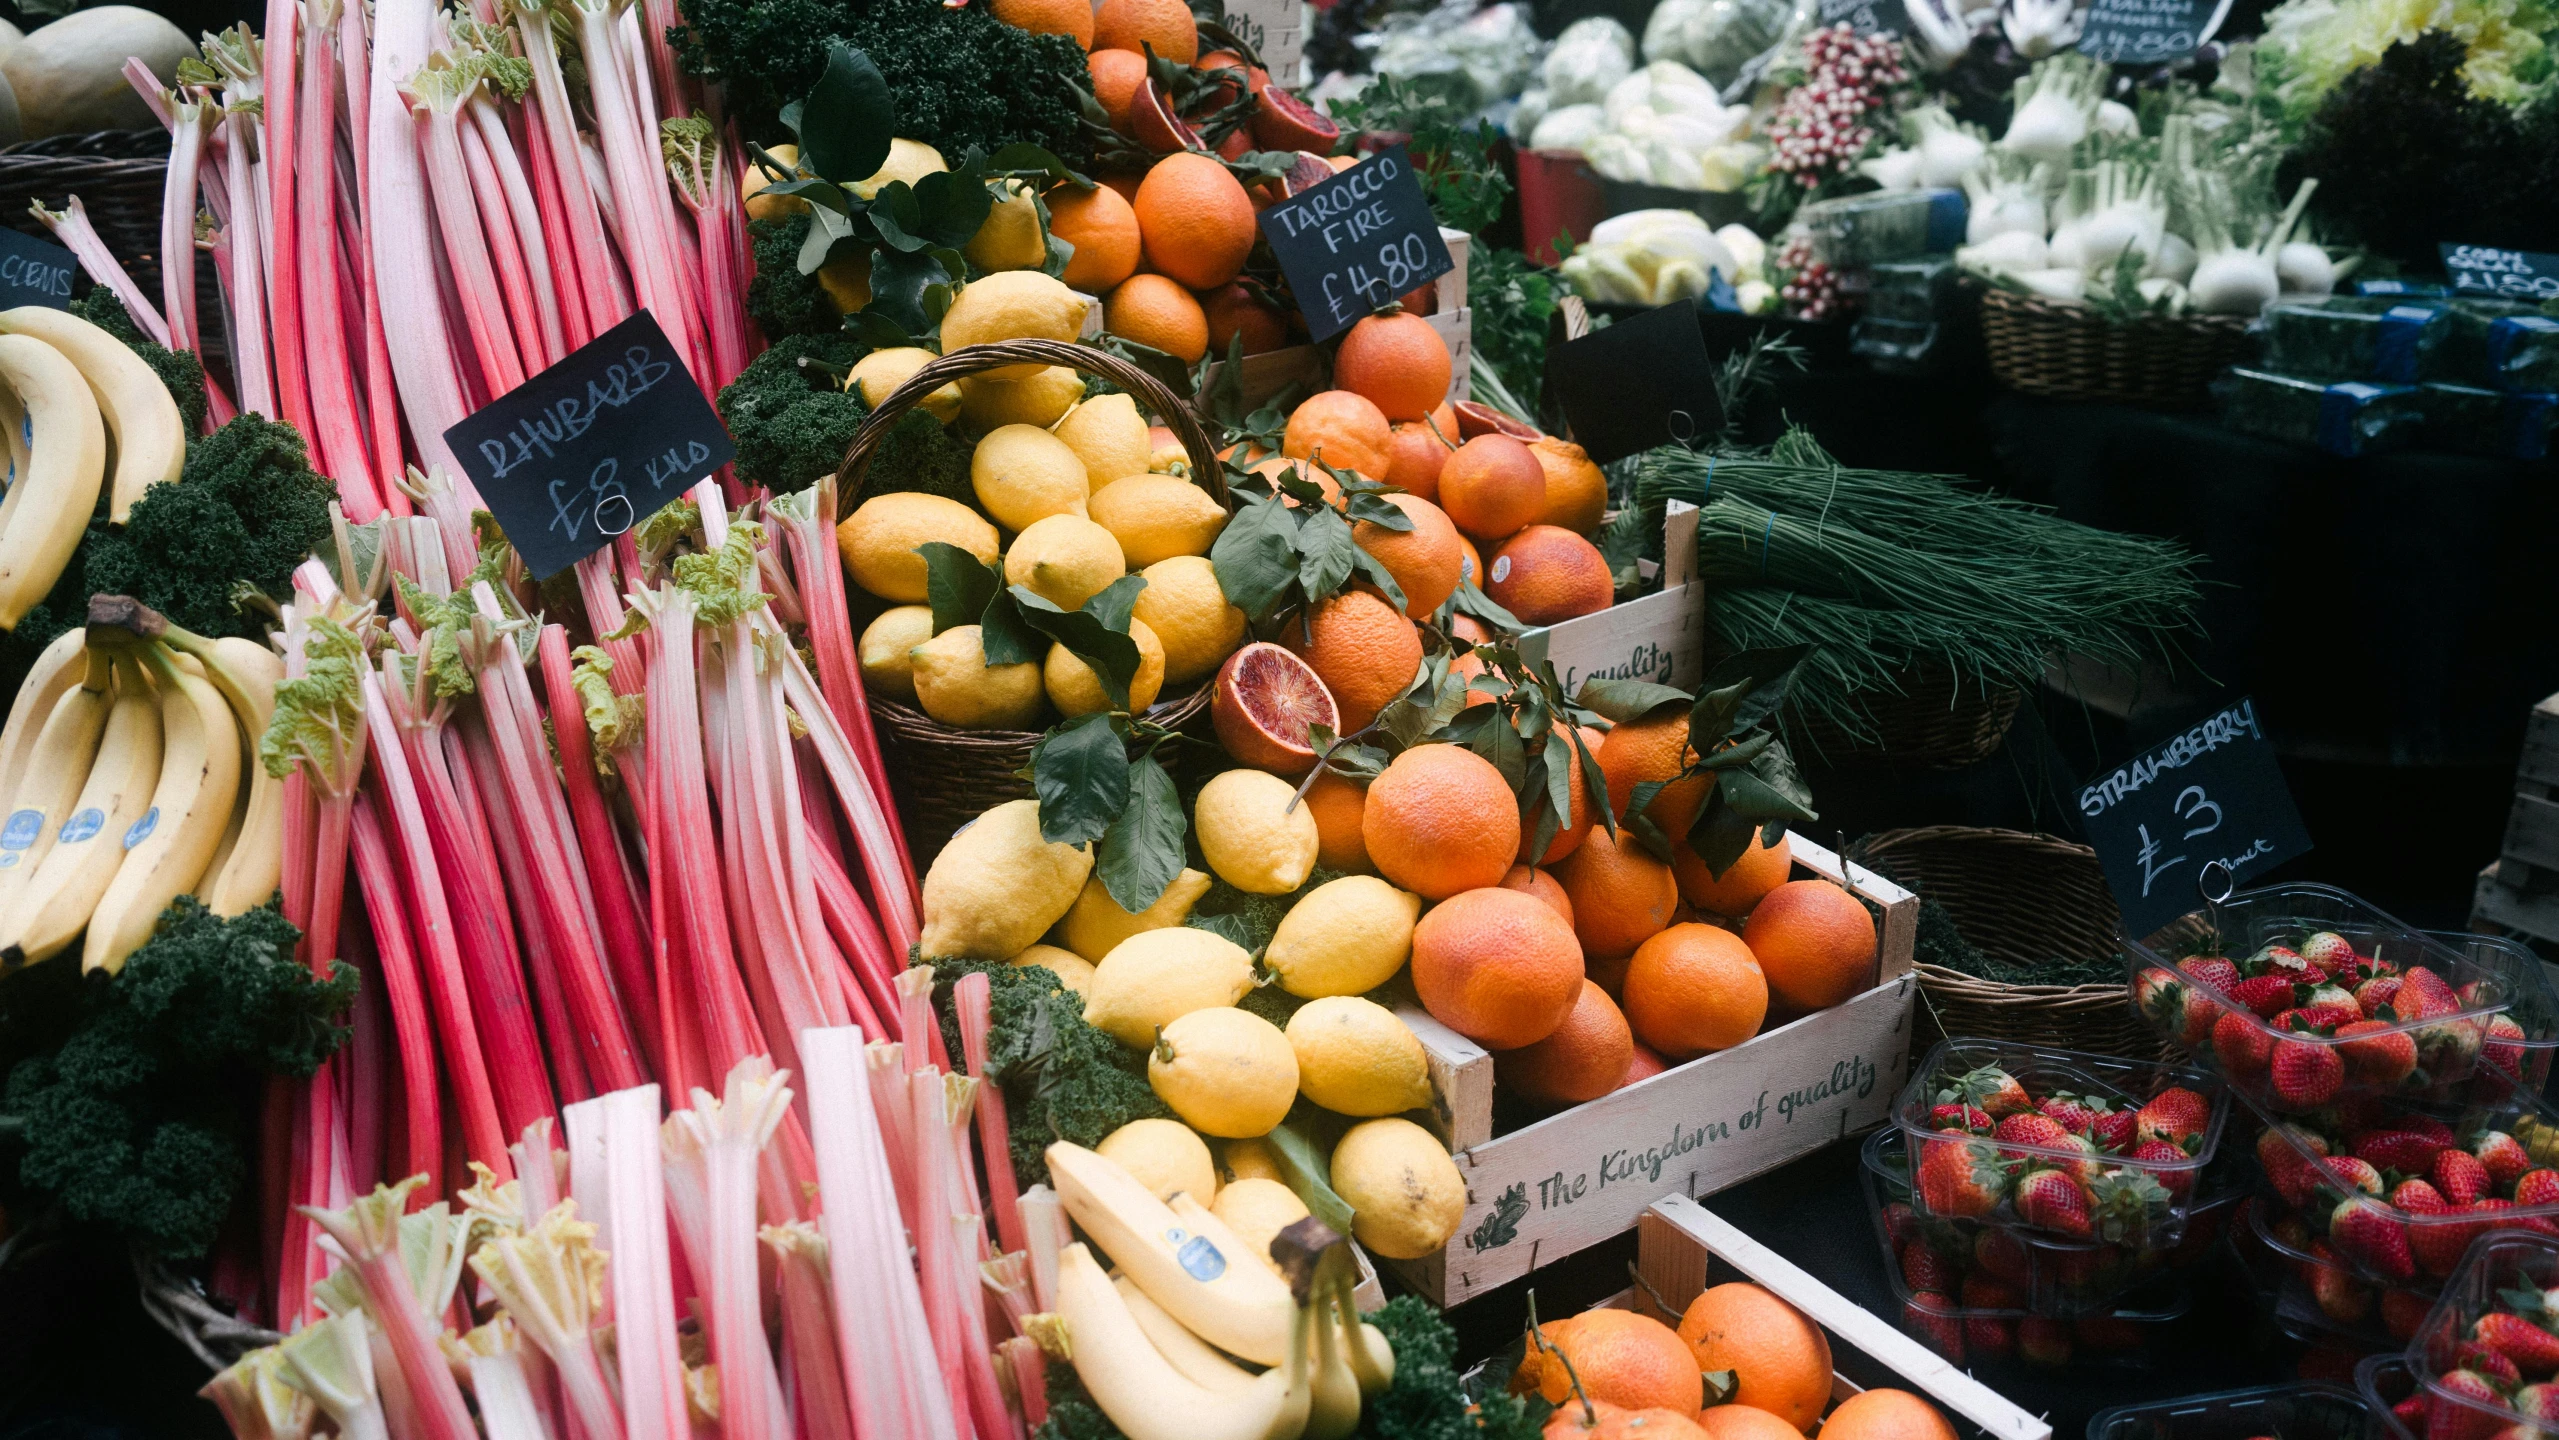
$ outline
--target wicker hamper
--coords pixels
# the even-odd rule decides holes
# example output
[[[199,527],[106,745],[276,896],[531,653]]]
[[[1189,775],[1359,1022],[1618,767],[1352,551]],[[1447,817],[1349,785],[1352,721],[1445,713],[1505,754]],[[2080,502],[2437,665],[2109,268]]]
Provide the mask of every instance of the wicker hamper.
[[[1986,759],[2000,748],[2013,722],[2023,694],[2016,686],[1986,687],[1939,670],[1906,676],[1899,693],[1878,693],[1861,697],[1875,734],[1873,739],[1859,739],[1835,722],[1797,711],[1789,723],[1807,752],[1827,763],[1891,763],[1931,770],[1956,770]]]
[[[170,140],[165,130],[151,129],[53,136],[0,149],[0,223],[52,243],[51,231],[30,212],[33,202],[59,212],[75,194],[111,254],[125,267],[145,297],[160,305],[163,284],[159,259],[161,206]],[[205,318],[203,348],[208,361],[224,353],[219,289],[210,257],[200,257],[197,269],[198,314]]]
[[[1992,287],[1984,293],[1980,317],[1991,372],[2002,385],[2034,396],[2172,410],[2204,408],[2211,379],[2246,353],[2245,320],[2220,315],[2147,316],[2125,321],[2109,320],[2091,309]]]

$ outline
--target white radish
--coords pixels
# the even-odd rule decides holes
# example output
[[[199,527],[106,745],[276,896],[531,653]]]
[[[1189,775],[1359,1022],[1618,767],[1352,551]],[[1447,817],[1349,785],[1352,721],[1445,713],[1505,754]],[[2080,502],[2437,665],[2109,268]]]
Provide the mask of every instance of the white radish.
[[[2282,294],[2327,295],[2334,290],[2337,279],[2336,268],[2324,248],[2310,241],[2296,240],[2283,245],[2276,253],[2275,265]]]
[[[2032,292],[2043,298],[2069,303],[2079,303],[2084,299],[2086,278],[2081,270],[2074,268],[2050,268],[2020,273],[2016,278]]]
[[[1887,191],[1909,190],[1918,188],[1922,182],[1924,158],[1920,151],[1913,149],[1892,149],[1858,162],[1858,171]]]
[[[2094,125],[2098,132],[2118,136],[2136,136],[2141,132],[2137,114],[2131,107],[2110,98],[2099,102],[2094,115]]]

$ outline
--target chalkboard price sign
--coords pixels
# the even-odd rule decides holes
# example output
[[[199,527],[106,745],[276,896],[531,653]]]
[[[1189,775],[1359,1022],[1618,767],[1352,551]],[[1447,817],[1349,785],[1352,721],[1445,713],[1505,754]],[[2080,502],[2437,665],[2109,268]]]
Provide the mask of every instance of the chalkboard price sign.
[[[2228,12],[2229,0],[2093,0],[2076,48],[2107,63],[2162,64],[2183,59],[2216,34]]]
[[[1595,462],[1603,464],[1666,444],[1695,444],[1711,439],[1723,429],[1723,416],[1714,385],[1714,369],[1693,300],[1680,300],[1628,318],[1548,350],[1554,388],[1575,439]]]
[[[1376,310],[1455,268],[1405,146],[1396,144],[1341,173],[1261,212],[1259,222],[1279,261],[1314,342],[1326,340]]]
[[[1825,27],[1846,22],[1853,32],[1862,35],[1900,35],[1908,32],[1910,25],[1903,0],[1819,0],[1819,19]]]
[[[2228,868],[2230,885],[2238,886],[2312,848],[2251,699],[2244,698],[2086,785],[2077,797],[2087,832],[2122,914],[2123,934],[2140,938],[2201,907],[2197,879],[2216,862]]]
[[[29,304],[68,310],[72,299],[72,281],[78,263],[69,250],[14,230],[0,229],[0,310]]]
[[[2523,301],[2546,301],[2559,297],[2559,255],[2503,249],[2493,247],[2444,243],[2437,247],[2456,295],[2482,296]]]
[[[715,411],[650,313],[643,310],[446,431],[445,440],[537,581],[564,570],[667,504],[735,456],[735,448]]]

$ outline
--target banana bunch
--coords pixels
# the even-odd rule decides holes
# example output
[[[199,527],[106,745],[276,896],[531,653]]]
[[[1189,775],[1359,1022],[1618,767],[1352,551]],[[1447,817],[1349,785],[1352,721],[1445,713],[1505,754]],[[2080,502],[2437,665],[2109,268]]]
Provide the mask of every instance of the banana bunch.
[[[126,345],[95,325],[65,311],[32,306],[0,311],[0,426],[5,426],[10,482],[0,503],[0,630],[11,629],[54,587],[73,555],[106,489],[111,523],[122,524],[147,486],[180,478],[187,440],[175,402],[153,371]]]
[[[80,942],[83,968],[115,970],[150,937],[164,909],[180,894],[193,893],[223,916],[240,914],[273,895],[282,869],[282,786],[254,764],[254,749],[272,712],[283,663],[269,648],[241,639],[206,640],[169,625],[158,614],[122,596],[93,598],[88,630],[69,632],[41,654],[0,735],[0,967],[45,961]]]
[[[1114,1279],[1082,1242],[1066,1247],[1060,1260],[1056,1314],[1037,1329],[1069,1360],[1097,1404],[1129,1440],[1342,1440],[1357,1430],[1363,1401],[1392,1382],[1395,1357],[1380,1332],[1357,1319],[1348,1244],[1316,1219],[1301,1220],[1273,1242],[1273,1255],[1291,1279],[1256,1261],[1227,1225],[1185,1193],[1163,1202],[1114,1161],[1063,1141],[1045,1154],[1068,1217],[1120,1270]],[[1237,1360],[1270,1367],[1254,1372]]]

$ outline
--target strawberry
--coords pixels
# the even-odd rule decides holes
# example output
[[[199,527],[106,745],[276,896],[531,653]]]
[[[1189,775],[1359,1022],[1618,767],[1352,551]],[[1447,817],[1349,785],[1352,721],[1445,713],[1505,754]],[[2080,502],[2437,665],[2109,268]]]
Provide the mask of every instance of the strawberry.
[[[2385,1330],[2395,1342],[2411,1341],[2434,1303],[2432,1298],[2414,1291],[2385,1288],[2380,1295],[2379,1315]]]
[[[2425,1424],[2429,1407],[2427,1392],[2421,1389],[2391,1406],[2391,1415],[2410,1436],[2423,1440],[2426,1435]]]
[[[2370,1196],[2381,1196],[2384,1188],[2379,1172],[2367,1162],[2351,1156],[2330,1157],[2321,1166],[2334,1181]]]
[[[1935,1216],[1951,1218],[1979,1217],[1996,1206],[2006,1185],[2006,1178],[1995,1162],[1995,1153],[1988,1144],[1977,1140],[1938,1139],[1926,1142],[1917,1178],[1918,1193],[1922,1207]]]
[[[2422,1178],[2402,1179],[2389,1193],[2388,1200],[2392,1207],[2410,1215],[2436,1215],[2449,1213],[2450,1207],[2431,1183]]]
[[[2428,967],[2411,965],[2402,976],[2402,985],[2392,1001],[2401,1019],[2420,1019],[2456,1013],[2463,1008],[2459,999],[2447,982]]]
[[[2447,1203],[2456,1206],[2467,1206],[2483,1197],[2492,1188],[2493,1178],[2478,1157],[2467,1151],[2448,1147],[2438,1153],[2430,1170],[2430,1178]]]
[[[2357,1022],[2365,1018],[2360,1010],[2351,1005],[2321,1004],[2305,1004],[2280,1011],[2267,1022],[2269,1027],[2280,1034],[2287,1032],[2332,1036],[2341,1025]]]
[[[2182,1147],[2164,1140],[2143,1141],[2129,1158],[2155,1166],[2149,1173],[2172,1197],[2181,1198],[2191,1193],[2195,1171],[2186,1165],[2191,1158]]]
[[[2490,1018],[2486,1027],[2482,1054],[2497,1070],[2510,1078],[2520,1078],[2526,1049],[2520,1042],[2527,1038],[2519,1023],[2506,1014],[2498,1014]]]
[[[2363,1010],[2350,989],[2330,982],[2306,986],[2306,993],[2297,993],[2296,1004],[2304,1009],[2347,1010],[2360,1018]]]
[[[2385,975],[2363,980],[2353,991],[2359,1009],[2369,1016],[2379,1016],[2386,1007],[2390,1007],[2403,982],[2399,977]]]
[[[2089,1138],[2104,1152],[2119,1152],[2134,1142],[2137,1126],[2137,1113],[2130,1110],[2113,1110],[2098,1115],[2091,1124]]]
[[[1881,1213],[1888,1244],[1898,1254],[1910,1240],[1919,1223],[1916,1214],[1908,1204],[1896,1201],[1887,1203]]]
[[[2284,1214],[2273,1217],[2267,1225],[2267,1233],[2282,1246],[2294,1253],[2306,1253],[2313,1242],[2303,1221],[2296,1215]]]
[[[2297,1206],[2303,1202],[2317,1177],[2301,1152],[2323,1157],[2329,1153],[2328,1143],[2323,1137],[2300,1126],[2286,1122],[2278,1122],[2267,1127],[2257,1138],[2255,1153],[2268,1180],[2287,1203]]]
[[[2513,1359],[2491,1347],[2474,1341],[2461,1343],[2453,1352],[2452,1368],[2471,1370],[2485,1377],[2502,1390],[2522,1384],[2522,1372]]]
[[[2380,1020],[2359,1020],[2340,1025],[2335,1032],[2342,1042],[2339,1047],[2351,1075],[2359,1082],[2381,1086],[2395,1085],[2405,1080],[2415,1070],[2417,1056],[2413,1038],[2405,1031],[2395,1030]]]
[[[2474,1138],[2468,1148],[2485,1166],[2493,1188],[2504,1192],[2534,1166],[2530,1156],[2512,1135],[2501,1131],[2488,1131]]]
[[[1955,1307],[1948,1297],[1940,1293],[1928,1292],[1913,1295],[1904,1307],[1903,1324],[1906,1331],[1926,1343],[1951,1362],[1959,1365],[1964,1363],[1965,1351],[1962,1323],[1951,1313]]]
[[[2014,1346],[2014,1331],[2010,1319],[1994,1316],[1974,1316],[1965,1320],[1963,1328],[1965,1347],[1974,1360],[2007,1358]]]
[[[2198,984],[2223,994],[2230,994],[2241,981],[2237,966],[2226,958],[2218,956],[2195,956],[2181,962],[2179,967],[2185,975]]]
[[[2323,973],[2333,975],[2350,968],[2359,958],[2352,944],[2333,931],[2321,931],[2306,937],[2298,947],[2298,953],[2305,962]]]
[[[2173,972],[2152,966],[2140,973],[2134,984],[2134,998],[2137,1010],[2159,1034],[2188,1049],[2202,1043],[2220,1009]]]
[[[2087,1135],[2102,1110],[2102,1102],[2094,1103],[2066,1093],[2057,1093],[2046,1098],[2039,1107],[2039,1111],[2071,1134]]]
[[[2311,1109],[2325,1104],[2336,1095],[2344,1079],[2344,1062],[2333,1046],[2286,1038],[2275,1042],[2271,1059],[2271,1083],[2276,1099],[2292,1109]]]
[[[2242,971],[2253,974],[2272,974],[2294,980],[2310,978],[2315,971],[2298,952],[2286,946],[2272,945],[2262,948],[2242,964]]]
[[[2407,1227],[2412,1257],[2425,1275],[2446,1278],[2457,1269],[2466,1250],[2478,1232],[2480,1226],[2467,1221],[2447,1218],[2461,1212],[2438,1199],[2439,1210],[2423,1211],[2405,1205],[2398,1207],[2413,1217]]]
[[[2424,1136],[2448,1147],[2454,1143],[2454,1133],[2446,1123],[2431,1116],[2418,1113],[2403,1114],[2390,1121],[2388,1127]]]
[[[1906,1285],[1911,1292],[1929,1291],[1951,1292],[1956,1287],[1958,1271],[1942,1254],[1924,1243],[1913,1243],[1901,1255],[1901,1271]]]
[[[2048,1149],[2060,1145],[2074,1137],[2059,1121],[2040,1113],[2029,1112],[2007,1115],[1998,1121],[1993,1137],[2002,1144],[2002,1155],[2017,1159],[2020,1152],[2007,1147],[2025,1146]]]
[[[1931,1130],[1981,1134],[1991,1133],[1995,1123],[1987,1112],[1973,1106],[1957,1103],[1942,1103],[1932,1107],[1927,1125]]]
[[[2099,1176],[2088,1184],[2094,1230],[2100,1238],[2139,1245],[2148,1243],[2152,1226],[2167,1219],[2172,1196],[2156,1177],[2138,1170],[2122,1170]]]
[[[2262,1025],[2244,1013],[2226,1012],[2217,1017],[2211,1036],[2212,1051],[2224,1068],[2233,1076],[2250,1077],[2264,1073],[2271,1057],[2273,1037]]]
[[[2153,1095],[2136,1113],[2135,1134],[2140,1141],[2164,1140],[2184,1147],[2200,1140],[2211,1120],[2211,1106],[2203,1097],[2189,1089],[2172,1086]]]
[[[2365,1132],[2355,1137],[2349,1148],[2352,1154],[2383,1171],[2396,1171],[2409,1176],[2424,1176],[2429,1173],[2435,1156],[2444,1148],[2427,1137],[2410,1132],[2383,1130]]]
[[[2002,1069],[1986,1065],[1958,1077],[1938,1096],[1940,1101],[1962,1101],[1976,1106],[1995,1117],[2031,1111],[2035,1106],[2022,1084]]]
[[[2516,1206],[2541,1206],[2559,1203],[2559,1172],[2546,1168],[2538,1168],[2527,1172],[2517,1179],[2512,1197]]]
[[[2336,1252],[2371,1272],[2395,1282],[2414,1278],[2416,1271],[2406,1227],[2375,1200],[2365,1195],[2354,1195],[2339,1204],[2329,1219],[2329,1240]]]
[[[2511,1407],[2523,1418],[2547,1429],[2559,1429],[2559,1384],[2537,1383],[2519,1388],[2510,1399]]]
[[[2070,1331],[2062,1321],[2039,1315],[2028,1315],[2019,1322],[2017,1338],[2019,1355],[2028,1362],[2044,1367],[2059,1367],[2069,1364],[2072,1347]]]
[[[2525,1376],[2545,1377],[2559,1371],[2559,1336],[2521,1316],[2493,1311],[2481,1317],[2472,1328],[2471,1337],[2475,1342],[2508,1357]]]
[[[2024,1285],[2032,1279],[2032,1261],[2024,1242],[2008,1230],[1992,1227],[1984,1229],[1975,1239],[1972,1252],[1974,1264],[1987,1274],[2012,1285]]]
[[[2333,1253],[2323,1242],[2313,1242],[2311,1254],[2315,1263],[2304,1266],[2306,1281],[2321,1312],[2331,1319],[2347,1324],[2359,1323],[2370,1310],[2374,1299],[2372,1288],[2336,1262]]]
[[[2260,1018],[2269,1017],[2293,1005],[2293,980],[2288,976],[2277,974],[2261,974],[2241,981],[2230,993],[2232,998],[2243,1007]]]
[[[1968,1309],[2024,1309],[2026,1302],[2024,1293],[2018,1286],[1981,1272],[1964,1276],[1959,1293],[1962,1306]]]
[[[2057,1170],[2040,1170],[2029,1173],[2018,1185],[2014,1198],[2018,1216],[2030,1225],[2075,1239],[2086,1239],[2092,1234],[2089,1193],[2076,1178]]]

